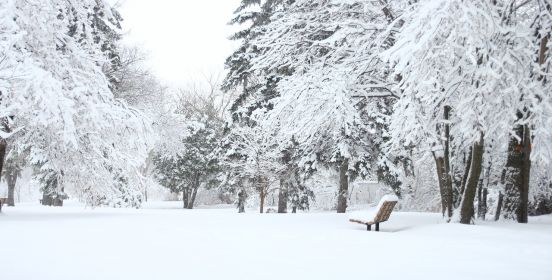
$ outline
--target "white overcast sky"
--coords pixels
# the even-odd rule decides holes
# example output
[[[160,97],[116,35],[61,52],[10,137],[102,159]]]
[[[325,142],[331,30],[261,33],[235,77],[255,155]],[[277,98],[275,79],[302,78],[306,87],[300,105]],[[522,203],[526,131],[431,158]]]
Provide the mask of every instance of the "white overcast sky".
[[[171,86],[180,86],[195,82],[206,76],[222,73],[225,59],[237,47],[236,43],[227,39],[236,28],[227,25],[241,0],[122,0],[119,9],[124,19],[123,27],[128,33],[126,41],[143,47],[149,54],[149,64],[160,79]]]

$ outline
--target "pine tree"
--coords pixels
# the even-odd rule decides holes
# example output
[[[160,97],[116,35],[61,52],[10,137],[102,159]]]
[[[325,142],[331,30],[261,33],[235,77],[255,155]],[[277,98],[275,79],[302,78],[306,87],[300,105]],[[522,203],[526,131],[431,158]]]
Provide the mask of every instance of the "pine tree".
[[[218,185],[218,176],[220,169],[218,160],[214,152],[218,144],[219,138],[216,130],[212,127],[197,124],[199,126],[190,128],[189,135],[182,140],[183,144],[181,152],[174,156],[168,156],[159,154],[155,157],[154,161],[156,168],[156,176],[161,184],[165,187],[169,188],[171,192],[178,193],[182,193],[183,205],[184,209],[192,209],[195,202],[197,193],[200,187],[213,187]]]

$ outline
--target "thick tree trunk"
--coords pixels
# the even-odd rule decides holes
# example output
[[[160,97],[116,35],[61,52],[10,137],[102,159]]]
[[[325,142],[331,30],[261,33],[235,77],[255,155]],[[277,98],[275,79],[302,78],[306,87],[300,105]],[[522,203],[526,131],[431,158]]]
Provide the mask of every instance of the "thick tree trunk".
[[[341,164],[340,169],[340,173],[339,190],[337,200],[337,213],[345,213],[347,208],[348,186],[348,167],[349,161],[348,159],[344,159]]]
[[[448,156],[441,156],[438,152],[434,152],[433,154],[436,166],[439,187],[441,198],[442,213],[443,217],[451,218],[453,213],[452,188],[452,179],[447,167],[446,168],[446,164]]]
[[[508,148],[508,156],[506,164],[505,185],[504,218],[511,219],[516,218],[519,223],[528,223],[528,204],[529,186],[531,162],[530,160],[531,146],[530,130],[527,125],[519,126],[515,128],[515,136],[511,137]],[[517,116],[522,117],[521,111]]]
[[[531,158],[531,133],[529,125],[518,125],[514,129],[515,135],[511,137],[508,147],[508,156],[506,165],[504,215],[505,218],[513,218],[514,216],[519,223],[528,223],[529,181],[530,183]],[[542,37],[539,43],[538,50],[538,64],[544,66],[548,58],[548,42],[551,34],[547,31]],[[521,120],[531,114],[524,107],[524,111],[518,111],[516,119]],[[537,77],[542,83],[546,83],[547,81],[544,75]],[[546,4],[545,8],[550,12],[552,6]],[[537,34],[543,30],[537,29]],[[546,72],[546,69],[540,69]]]
[[[189,202],[188,201],[188,190],[189,189],[185,188],[182,193],[183,207],[184,209],[188,209]]]
[[[287,213],[287,209],[288,191],[288,186],[284,179],[280,179],[280,186],[278,198],[278,213]]]
[[[441,199],[442,213],[444,217],[451,218],[453,213],[453,201],[452,178],[450,167],[450,125],[449,123],[451,107],[446,105],[444,108],[443,125],[437,127],[438,133],[442,126],[442,135],[443,139],[442,146],[438,146],[438,150],[433,151],[433,155],[435,161]]]
[[[481,135],[480,140],[473,145],[472,154],[472,163],[464,192],[463,197],[461,204],[460,217],[460,223],[465,224],[470,224],[473,216],[474,216],[474,201],[481,172],[482,168],[484,148],[484,142],[483,135]]]

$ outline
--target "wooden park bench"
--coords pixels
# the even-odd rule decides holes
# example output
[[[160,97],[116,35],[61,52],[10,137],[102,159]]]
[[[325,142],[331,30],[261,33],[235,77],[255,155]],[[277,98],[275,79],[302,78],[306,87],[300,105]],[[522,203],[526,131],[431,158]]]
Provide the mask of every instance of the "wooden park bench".
[[[385,195],[380,201],[378,205],[374,211],[365,211],[355,212],[351,213],[349,221],[352,222],[366,225],[368,231],[371,231],[371,226],[375,224],[376,228],[374,229],[379,232],[379,224],[388,220],[394,208],[398,201],[398,198],[394,195]]]
[[[0,198],[0,212],[2,212],[2,208],[5,203],[7,203],[7,198],[1,197]]]

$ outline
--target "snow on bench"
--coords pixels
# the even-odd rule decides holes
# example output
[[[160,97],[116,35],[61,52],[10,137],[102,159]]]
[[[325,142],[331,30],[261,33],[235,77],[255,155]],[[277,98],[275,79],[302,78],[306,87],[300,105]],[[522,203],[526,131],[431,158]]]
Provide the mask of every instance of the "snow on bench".
[[[371,225],[376,224],[376,231],[379,231],[379,224],[388,220],[394,207],[398,201],[398,197],[394,195],[385,195],[380,201],[377,207],[370,211],[362,211],[352,212],[349,216],[349,221],[356,223],[364,224],[367,226],[367,230],[371,232]]]

